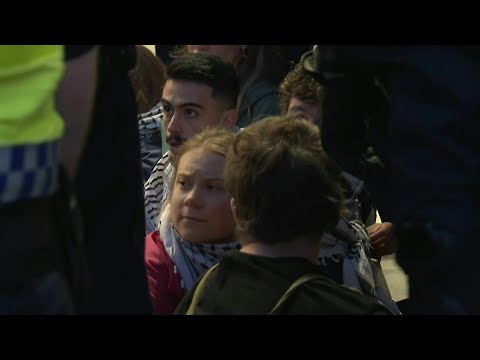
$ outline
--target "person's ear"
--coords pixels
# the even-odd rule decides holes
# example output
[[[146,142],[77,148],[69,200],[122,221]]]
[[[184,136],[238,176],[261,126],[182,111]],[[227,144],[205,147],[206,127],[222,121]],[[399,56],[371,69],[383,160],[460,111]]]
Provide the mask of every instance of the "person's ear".
[[[237,224],[238,224],[237,216],[236,211],[236,203],[234,198],[231,198],[230,202],[230,206],[233,216],[234,219]]]
[[[237,215],[236,202],[234,198],[231,198],[230,203],[230,208],[232,212],[233,217],[237,225],[236,226],[237,230],[241,231],[245,231],[245,222],[241,219],[239,219]]]
[[[238,111],[235,109],[231,109],[224,112],[223,115],[221,122],[222,127],[223,127],[227,129],[231,129],[237,122],[238,118]]]

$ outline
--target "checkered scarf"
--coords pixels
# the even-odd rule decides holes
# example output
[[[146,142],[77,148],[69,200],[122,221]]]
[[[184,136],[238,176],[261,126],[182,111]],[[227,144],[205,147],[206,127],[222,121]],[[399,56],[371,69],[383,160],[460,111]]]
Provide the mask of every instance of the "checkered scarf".
[[[146,231],[148,233],[160,228],[156,224],[157,220],[160,220],[159,215],[161,212],[162,206],[166,200],[170,193],[173,171],[173,167],[170,160],[170,151],[167,151],[157,163],[152,172],[150,177],[144,186],[145,204],[145,209]]]
[[[178,272],[182,280],[181,285],[185,291],[189,291],[193,286],[198,278],[210,268],[219,262],[222,257],[231,250],[238,250],[241,246],[235,242],[229,243],[207,244],[193,244],[183,240],[173,226],[170,219],[170,207],[168,204],[161,215],[160,232],[160,237],[168,254],[174,263],[176,272]]]
[[[163,108],[160,102],[153,107],[153,108],[146,112],[138,115],[137,120],[138,118],[138,126],[140,131],[145,130],[156,130],[160,131],[162,121],[163,117]]]
[[[338,263],[343,260],[343,285],[355,289],[368,296],[376,298],[391,311],[395,314],[400,314],[399,309],[391,297],[380,266],[371,258],[370,251],[370,241],[363,224],[358,220],[349,221],[342,217],[334,231],[325,235],[322,241],[322,246],[320,250],[319,257],[322,266],[326,266],[326,258]]]

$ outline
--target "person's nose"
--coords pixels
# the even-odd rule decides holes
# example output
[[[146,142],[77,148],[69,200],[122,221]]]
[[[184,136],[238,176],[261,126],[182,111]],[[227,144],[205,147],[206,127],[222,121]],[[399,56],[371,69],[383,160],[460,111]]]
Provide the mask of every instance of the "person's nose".
[[[165,124],[167,129],[167,133],[174,135],[180,135],[181,133],[181,120],[179,115],[175,111],[172,116],[168,121],[168,124]]]
[[[194,185],[190,190],[186,196],[185,199],[185,205],[195,208],[201,208],[203,205],[203,201],[202,197],[201,190],[198,185]]]
[[[193,51],[195,53],[200,53],[207,52],[208,50],[208,45],[192,45]]]

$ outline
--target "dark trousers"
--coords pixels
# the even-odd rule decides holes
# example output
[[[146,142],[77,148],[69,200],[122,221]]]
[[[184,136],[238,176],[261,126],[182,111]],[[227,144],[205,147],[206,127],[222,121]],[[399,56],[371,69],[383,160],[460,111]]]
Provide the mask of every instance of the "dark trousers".
[[[66,198],[64,184],[60,180],[60,188],[53,196],[31,199],[26,199],[0,206],[0,226],[1,230],[0,243],[0,314],[25,315],[34,314],[38,315],[47,314],[72,314],[74,310],[74,305],[80,295],[81,275],[80,268],[81,254],[77,244],[72,237],[73,233],[71,227],[70,214],[65,202]]]
[[[79,204],[82,213],[88,272],[86,300],[79,308],[79,314],[107,314],[122,315],[153,314],[153,309],[149,298],[144,258],[145,217],[144,212],[143,189],[138,126],[135,99],[127,72],[135,65],[135,46],[102,46],[100,54],[96,104],[89,136],[79,168],[75,186]]]
[[[31,281],[28,286],[15,293],[4,293],[0,292],[0,315],[74,315],[74,309],[69,287],[65,278],[60,272],[52,271]]]

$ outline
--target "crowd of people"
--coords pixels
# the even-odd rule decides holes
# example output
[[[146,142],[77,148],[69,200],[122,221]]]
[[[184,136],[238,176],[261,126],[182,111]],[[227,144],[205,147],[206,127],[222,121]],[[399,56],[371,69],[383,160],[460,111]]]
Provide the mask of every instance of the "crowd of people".
[[[0,221],[3,230],[0,245],[0,314],[226,314],[452,314],[477,314],[475,219],[480,170],[476,135],[480,70],[477,47],[421,46],[414,47],[238,45],[181,45],[156,54],[143,46],[80,46],[0,45],[0,115]],[[410,294],[407,307],[400,308],[392,298],[382,270],[382,257],[396,253],[409,278]]]

